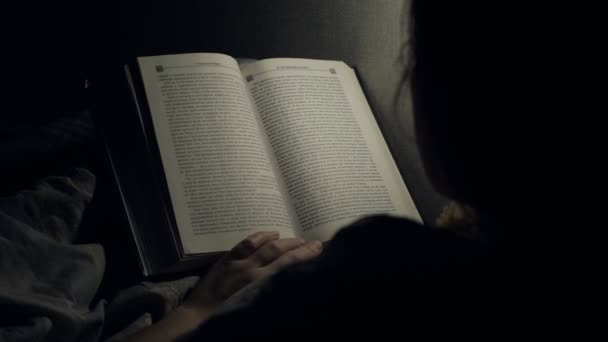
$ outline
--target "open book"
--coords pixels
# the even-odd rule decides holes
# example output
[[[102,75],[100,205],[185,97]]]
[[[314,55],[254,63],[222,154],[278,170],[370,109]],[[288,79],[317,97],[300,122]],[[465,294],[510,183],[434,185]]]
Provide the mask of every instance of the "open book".
[[[328,240],[342,227],[366,215],[384,213],[421,220],[384,140],[353,69],[342,62],[299,59],[267,59],[240,65],[233,57],[221,54],[197,53],[188,54],[139,57],[137,61],[164,174],[182,256],[225,251],[247,236],[259,230],[278,230],[282,237],[299,236],[309,239]]]

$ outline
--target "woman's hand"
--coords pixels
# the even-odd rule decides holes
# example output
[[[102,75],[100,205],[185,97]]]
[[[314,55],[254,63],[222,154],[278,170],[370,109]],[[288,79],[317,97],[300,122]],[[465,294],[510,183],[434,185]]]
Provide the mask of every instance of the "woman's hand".
[[[288,238],[280,239],[277,232],[258,232],[248,237],[237,245],[217,262],[211,269],[199,282],[192,292],[190,296],[182,305],[187,308],[205,316],[214,310],[230,296],[253,281],[272,273],[289,264],[311,259],[319,255],[322,249],[322,244],[318,241],[307,242],[299,238]]]
[[[279,239],[279,234],[275,232],[258,232],[243,240],[217,262],[195,287],[187,300],[157,323],[129,337],[128,341],[143,341],[150,342],[171,341],[194,329],[208,318],[211,313],[225,300],[233,294],[253,281],[272,273],[291,263],[309,260],[320,254],[322,247],[319,241],[308,242],[298,238],[291,238]]]

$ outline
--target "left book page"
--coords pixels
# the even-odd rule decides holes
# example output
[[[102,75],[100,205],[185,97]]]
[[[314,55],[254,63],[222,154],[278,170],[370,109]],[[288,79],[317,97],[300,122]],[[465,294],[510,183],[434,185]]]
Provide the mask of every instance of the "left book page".
[[[249,234],[259,230],[278,230],[282,236],[293,236],[293,219],[285,203],[266,138],[263,134],[237,63],[232,57],[219,54],[199,53],[189,54],[139,57],[138,61],[150,110],[184,254],[208,253],[228,250]]]

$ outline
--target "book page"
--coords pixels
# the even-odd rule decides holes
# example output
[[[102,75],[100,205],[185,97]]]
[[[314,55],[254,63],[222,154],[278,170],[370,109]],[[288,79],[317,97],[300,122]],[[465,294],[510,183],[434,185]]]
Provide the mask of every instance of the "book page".
[[[365,216],[380,213],[407,217],[420,221],[420,217],[385,142],[353,70],[342,62],[295,59],[271,59],[257,62],[243,68],[243,74],[260,115],[300,224],[301,235],[310,239],[329,240],[339,228]]]
[[[293,221],[281,192],[266,141],[237,64],[230,56],[206,53],[144,57],[138,59],[172,203],[183,248],[185,254],[204,253],[228,250],[249,234],[259,230],[278,230],[282,236],[293,236]]]

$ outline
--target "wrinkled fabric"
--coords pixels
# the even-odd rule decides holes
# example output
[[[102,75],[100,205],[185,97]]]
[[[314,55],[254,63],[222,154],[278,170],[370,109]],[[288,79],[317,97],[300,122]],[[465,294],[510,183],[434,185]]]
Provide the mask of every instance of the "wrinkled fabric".
[[[0,200],[0,306],[2,306],[0,336],[4,341],[97,341],[103,326],[104,306],[101,302],[93,307],[89,307],[103,276],[105,261],[103,249],[100,245],[70,245],[78,229],[86,204],[92,199],[95,183],[94,175],[83,169],[77,169],[72,177],[50,177],[39,183],[34,190],[21,192],[14,197]]]
[[[140,330],[149,326],[160,319],[166,314],[174,309],[183,302],[184,298],[191,288],[195,285],[200,277],[192,276],[173,281],[156,283],[146,281],[122,291],[117,295],[107,308],[107,315],[108,319],[107,326],[109,331],[119,331],[108,340],[108,342],[119,341],[128,336]]]
[[[105,262],[104,249],[98,244],[72,245],[77,233],[87,204],[92,198],[95,186],[95,176],[85,169],[77,169],[71,177],[49,177],[40,182],[33,190],[22,191],[13,197],[0,199],[0,341],[100,341],[103,336],[112,336],[109,341],[117,341],[155,322],[182,302],[184,297],[199,277],[190,277],[170,282],[158,283],[144,282],[120,292],[108,306],[104,299],[96,303],[91,303],[103,277]]]

